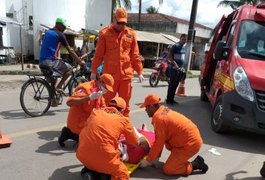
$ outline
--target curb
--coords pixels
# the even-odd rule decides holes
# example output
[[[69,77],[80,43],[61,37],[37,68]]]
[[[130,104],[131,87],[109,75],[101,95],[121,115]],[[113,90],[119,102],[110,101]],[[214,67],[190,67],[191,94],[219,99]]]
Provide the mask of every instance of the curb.
[[[37,69],[34,69],[30,70],[22,70],[24,71],[20,70],[4,70],[0,71],[0,75],[27,75],[40,74],[41,72],[41,71]],[[149,78],[151,74],[151,72],[143,72],[144,79],[145,78]],[[188,74],[187,77],[188,78],[195,78],[200,76],[198,75]],[[138,78],[138,75],[136,74],[134,74],[134,78]]]
[[[25,75],[39,73],[41,72],[37,70],[22,70],[24,71],[20,70],[2,70],[4,71],[0,71],[0,75]]]

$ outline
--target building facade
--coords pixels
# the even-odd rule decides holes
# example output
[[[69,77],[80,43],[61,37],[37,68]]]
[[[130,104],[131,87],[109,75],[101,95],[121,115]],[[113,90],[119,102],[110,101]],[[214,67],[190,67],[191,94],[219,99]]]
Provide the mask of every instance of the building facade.
[[[109,24],[111,20],[111,1],[99,0],[44,0],[46,1],[38,0],[0,0],[0,17],[9,17],[13,20],[18,22],[22,24],[22,32],[20,36],[20,31],[19,26],[16,26],[8,24],[3,27],[6,29],[2,36],[3,46],[13,46],[16,52],[20,52],[21,51],[19,39],[22,38],[22,52],[24,55],[33,54],[35,59],[39,59],[39,41],[40,35],[39,31],[42,30],[41,24],[49,26],[54,26],[56,17],[60,17],[65,18],[70,28],[78,31],[82,28],[89,29],[99,29]]]
[[[145,31],[160,33],[163,33],[172,35],[178,38],[180,37],[180,35],[184,33],[187,34],[189,29],[189,21],[175,17],[159,13],[150,14],[146,13],[141,14],[141,19],[140,17],[141,22],[139,28],[139,17],[138,13],[129,13],[128,17],[128,26],[138,30]],[[193,46],[193,51],[194,51],[196,55],[191,64],[195,69],[199,68],[203,60],[204,56],[205,48],[208,42],[211,35],[212,29],[206,26],[196,23],[195,26],[195,36]]]

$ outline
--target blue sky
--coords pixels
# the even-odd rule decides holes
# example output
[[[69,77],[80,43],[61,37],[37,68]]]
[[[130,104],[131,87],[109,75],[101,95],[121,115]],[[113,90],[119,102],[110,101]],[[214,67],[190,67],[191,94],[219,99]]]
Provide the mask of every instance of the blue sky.
[[[160,7],[158,3],[160,1],[158,0],[142,0],[142,13],[146,12],[146,9],[151,6],[151,5],[156,7],[159,8],[159,13],[162,13],[167,15],[174,16],[180,18],[185,19],[189,21],[192,5],[193,0],[163,0],[163,3]],[[229,7],[221,7],[223,6],[217,7],[217,6],[220,1],[221,0],[198,0],[198,4],[196,22],[207,26],[212,28],[216,25],[223,14],[228,15],[233,10]],[[133,12],[137,13],[139,11],[139,7],[138,0],[131,0],[132,4],[132,10],[128,12]]]

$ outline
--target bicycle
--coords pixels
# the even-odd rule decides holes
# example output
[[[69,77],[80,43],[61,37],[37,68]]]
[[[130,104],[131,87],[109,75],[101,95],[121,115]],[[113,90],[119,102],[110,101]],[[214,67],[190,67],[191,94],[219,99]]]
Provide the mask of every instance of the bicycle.
[[[49,66],[40,65],[41,74],[28,75],[29,79],[22,86],[20,94],[20,103],[22,108],[25,113],[32,117],[37,117],[41,116],[47,112],[51,106],[54,100],[56,104],[61,105],[63,101],[63,98],[66,94],[60,91],[56,91],[55,87],[57,79],[63,76],[59,72],[53,73],[56,71],[51,70]],[[84,71],[82,67],[78,69],[78,66],[74,66],[73,73],[63,87],[63,91],[65,91],[67,87],[69,96],[73,93],[74,89],[79,83],[89,81],[82,76]]]

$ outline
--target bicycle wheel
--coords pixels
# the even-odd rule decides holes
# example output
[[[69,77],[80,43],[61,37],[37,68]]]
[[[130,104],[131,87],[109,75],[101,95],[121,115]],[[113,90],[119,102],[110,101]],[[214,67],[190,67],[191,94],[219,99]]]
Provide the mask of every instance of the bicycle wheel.
[[[52,97],[51,89],[49,84],[43,79],[38,78],[34,78],[27,81],[22,87],[20,95],[20,102],[21,106],[25,113],[29,115],[29,116],[36,117],[41,116],[48,111],[51,105]]]
[[[73,94],[75,88],[81,83],[83,83],[89,81],[85,78],[80,76],[75,78],[73,78],[71,83],[70,81],[68,88],[69,92],[69,96]]]

